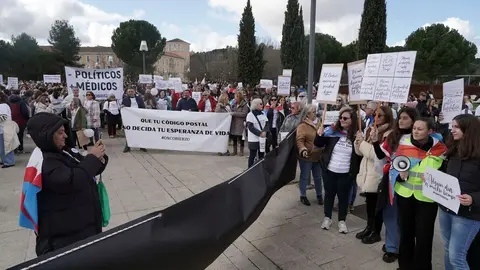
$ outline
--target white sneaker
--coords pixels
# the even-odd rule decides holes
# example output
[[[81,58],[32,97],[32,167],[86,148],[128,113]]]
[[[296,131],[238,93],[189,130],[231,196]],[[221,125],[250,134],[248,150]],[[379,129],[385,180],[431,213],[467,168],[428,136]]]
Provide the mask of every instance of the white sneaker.
[[[349,233],[348,232],[348,231],[345,221],[339,221],[338,226],[339,232],[345,234]]]
[[[333,223],[331,219],[327,217],[325,217],[321,226],[321,228],[325,230],[329,230],[331,225],[333,224],[331,223]]]

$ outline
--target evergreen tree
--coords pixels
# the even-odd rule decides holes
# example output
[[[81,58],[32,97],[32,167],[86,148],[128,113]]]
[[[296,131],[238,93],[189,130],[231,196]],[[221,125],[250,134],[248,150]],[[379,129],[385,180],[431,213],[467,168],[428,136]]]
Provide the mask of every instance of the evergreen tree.
[[[360,59],[364,59],[368,54],[385,52],[387,34],[386,21],[386,0],[365,0],[361,23],[359,33],[358,45],[359,57]]]
[[[252,79],[252,81],[256,83],[259,82],[262,77],[264,68],[267,61],[264,60],[264,54],[265,46],[264,44],[260,44],[257,48],[255,52],[255,58],[254,62],[255,66],[254,67],[254,71]]]
[[[245,8],[239,25],[238,46],[238,78],[240,83],[241,81],[245,85],[249,84],[252,86],[259,82],[256,78],[262,75],[257,73],[259,67],[256,55],[259,53],[261,53],[263,57],[263,52],[256,52],[257,48],[255,34],[255,22],[252,11],[250,0],[248,0]]]
[[[298,52],[297,48],[296,40],[298,36],[297,26],[298,22],[299,6],[298,0],[288,0],[287,6],[287,10],[285,12],[285,17],[282,31],[281,52],[281,60],[282,64],[285,69],[293,69],[296,61],[296,55]]]
[[[59,56],[62,62],[66,65],[75,65],[80,58],[78,55],[80,48],[80,40],[75,35],[75,31],[72,25],[70,25],[68,21],[64,20],[56,20],[53,24],[49,33],[49,38],[48,42],[54,47],[55,51]]]
[[[295,54],[296,56],[296,60],[295,64],[293,68],[292,81],[294,85],[300,86],[305,84],[306,80],[306,74],[308,54],[305,54],[305,45],[304,41],[305,37],[305,33],[302,7],[300,7],[299,15],[298,17],[296,26],[298,30],[297,38],[296,39],[297,49]]]

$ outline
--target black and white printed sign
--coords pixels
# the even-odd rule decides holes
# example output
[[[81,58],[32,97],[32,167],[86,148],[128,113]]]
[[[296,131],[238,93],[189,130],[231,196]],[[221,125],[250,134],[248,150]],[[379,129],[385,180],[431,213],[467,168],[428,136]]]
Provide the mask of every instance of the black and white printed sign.
[[[109,94],[114,92],[117,99],[121,99],[124,93],[123,84],[123,68],[99,69],[90,69],[70,67],[65,67],[66,81],[68,88],[70,94],[73,87],[78,87],[82,92],[92,91],[95,95],[97,99],[107,99]]]

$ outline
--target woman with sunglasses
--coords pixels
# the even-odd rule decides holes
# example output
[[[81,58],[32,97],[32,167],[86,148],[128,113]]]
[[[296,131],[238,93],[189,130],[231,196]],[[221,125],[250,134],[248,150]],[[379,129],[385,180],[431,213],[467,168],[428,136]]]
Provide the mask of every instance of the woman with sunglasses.
[[[272,146],[272,150],[276,148],[278,143],[278,136],[280,128],[282,125],[285,118],[283,114],[283,108],[278,102],[278,97],[276,96],[272,96],[269,101],[270,105],[270,107],[268,110],[266,115],[269,123],[270,123],[270,128],[271,140],[267,140],[266,151],[267,154],[270,150],[270,146]]]
[[[355,135],[358,129],[356,118],[356,114],[352,108],[347,107],[340,110],[339,120],[333,125],[324,129],[322,125],[318,130],[314,141],[314,145],[319,148],[324,147],[320,161],[322,166],[325,193],[324,212],[325,216],[321,228],[329,231],[332,222],[332,212],[336,195],[338,198],[338,206],[339,210],[338,219],[338,228],[340,233],[349,233],[345,222],[347,217],[350,191],[355,178],[359,171],[361,157],[355,153],[354,148]]]
[[[35,114],[42,112],[54,113],[55,112],[53,104],[50,101],[49,95],[43,94],[37,98],[35,105]]]

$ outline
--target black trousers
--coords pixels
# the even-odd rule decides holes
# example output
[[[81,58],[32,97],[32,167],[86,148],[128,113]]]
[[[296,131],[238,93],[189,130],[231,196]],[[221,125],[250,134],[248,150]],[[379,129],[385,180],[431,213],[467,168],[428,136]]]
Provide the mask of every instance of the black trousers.
[[[400,232],[400,241],[398,262],[401,270],[432,270],[432,246],[434,234],[435,222],[437,216],[438,208],[437,204],[424,202],[418,200],[412,195],[409,199],[398,195],[398,212]]]
[[[350,192],[354,180],[355,179],[348,174],[350,173],[335,173],[328,170],[323,171],[323,186],[325,191],[324,206],[324,211],[325,217],[332,218],[332,214],[335,198],[337,195],[338,199],[338,209],[339,207],[338,220],[341,221],[345,221],[347,216],[348,210]]]
[[[107,114],[107,127],[109,136],[115,136],[116,134],[116,130],[120,117],[119,115],[113,115]]]
[[[467,259],[470,269],[480,269],[480,232],[479,232],[472,243],[468,251],[467,258]]]
[[[270,129],[271,135],[271,141],[270,138],[266,141],[266,148],[265,152],[268,153],[270,152],[270,148],[272,145],[272,150],[276,148],[278,144],[278,137],[277,130],[276,128],[272,128]]]
[[[366,200],[367,220],[367,227],[371,228],[374,232],[380,234],[382,229],[383,219],[383,212],[377,213],[376,209],[378,198],[378,193],[365,193]]]
[[[19,151],[23,151],[24,149],[24,132],[26,128],[26,125],[19,125],[19,132],[17,134],[19,141],[20,144],[19,145],[17,149]]]
[[[238,146],[236,145],[240,145],[241,149],[245,148],[244,147],[244,141],[242,140],[242,136],[236,135],[231,135],[231,138],[233,142],[233,146],[234,148]]]

